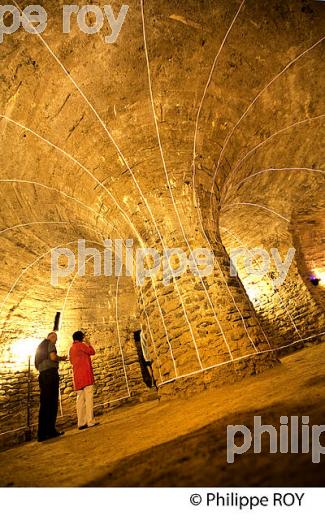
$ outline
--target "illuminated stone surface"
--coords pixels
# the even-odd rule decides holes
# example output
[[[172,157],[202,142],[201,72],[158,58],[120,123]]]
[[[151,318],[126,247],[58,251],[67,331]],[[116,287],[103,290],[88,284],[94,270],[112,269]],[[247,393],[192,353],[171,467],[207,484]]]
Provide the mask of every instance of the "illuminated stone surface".
[[[131,396],[131,400],[151,399],[155,392],[144,384],[132,333],[141,328],[153,365],[154,376],[159,386],[160,397],[173,397],[180,391],[198,391],[273,366],[275,354],[254,354],[291,344],[301,346],[304,338],[318,339],[325,330],[323,285],[312,287],[309,274],[324,275],[324,166],[321,152],[325,114],[322,72],[324,5],[309,1],[245,2],[234,22],[240,3],[226,0],[198,3],[193,0],[144,2],[145,47],[140,3],[133,0],[116,44],[105,44],[100,35],[84,36],[73,23],[71,35],[62,35],[60,3],[44,2],[50,23],[42,36],[58,60],[37,36],[20,31],[6,38],[1,46],[0,100],[1,260],[1,351],[0,416],[2,432],[24,425],[25,418],[26,375],[12,359],[11,347],[19,338],[41,338],[51,329],[56,311],[63,312],[59,351],[66,353],[74,329],[87,329],[96,348],[97,404]],[[136,291],[131,278],[97,277],[91,276],[92,262],[87,264],[87,276],[64,278],[55,289],[50,284],[50,249],[60,245],[76,250],[76,242],[83,237],[89,247],[102,248],[103,238],[134,239],[134,247],[180,247],[187,251],[209,245],[217,257],[213,274],[201,281],[187,272],[166,288],[159,277]],[[270,284],[276,268],[258,282],[239,267],[239,280],[229,276],[229,252],[235,247],[278,249],[283,259],[291,246],[298,250],[284,284],[275,293]],[[62,406],[68,416],[74,407],[70,370],[62,368]],[[38,407],[35,394],[33,418]],[[223,45],[223,40],[233,21],[233,25]]]

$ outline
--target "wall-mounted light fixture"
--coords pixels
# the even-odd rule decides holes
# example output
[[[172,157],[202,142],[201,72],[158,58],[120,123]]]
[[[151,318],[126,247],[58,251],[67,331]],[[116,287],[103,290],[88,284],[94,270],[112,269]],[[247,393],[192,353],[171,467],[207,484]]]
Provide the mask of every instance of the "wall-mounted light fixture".
[[[319,280],[321,279],[313,275],[311,277],[310,275],[310,280],[312,284],[312,285],[317,286],[318,286],[321,280]]]
[[[325,273],[319,270],[315,270],[309,277],[310,281],[314,286],[325,285]]]
[[[323,265],[319,265],[317,266],[315,261],[312,261],[311,269],[309,277],[310,282],[315,286],[320,286],[318,285],[324,286],[325,284],[325,270]]]

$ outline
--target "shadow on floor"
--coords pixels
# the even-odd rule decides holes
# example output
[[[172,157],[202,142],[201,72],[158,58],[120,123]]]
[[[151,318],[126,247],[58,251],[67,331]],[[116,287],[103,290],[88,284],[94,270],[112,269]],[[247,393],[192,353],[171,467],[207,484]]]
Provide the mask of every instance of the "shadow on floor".
[[[86,485],[92,487],[153,487],[170,487],[253,486],[323,486],[325,482],[325,457],[321,455],[320,464],[311,463],[311,444],[309,454],[269,454],[269,434],[262,435],[262,452],[256,455],[251,447],[244,455],[237,455],[233,464],[227,464],[227,454],[226,437],[227,425],[243,424],[253,432],[254,415],[261,416],[262,424],[274,425],[279,433],[280,417],[284,415],[290,417],[295,415],[299,417],[299,446],[301,441],[301,415],[310,416],[309,425],[320,425],[324,423],[325,407],[318,402],[307,409],[302,407],[289,407],[280,402],[272,407],[229,416],[174,440],[125,458],[110,467],[104,476]],[[236,444],[241,445],[243,438],[240,434],[236,439]],[[321,433],[320,441],[325,447],[325,433]]]

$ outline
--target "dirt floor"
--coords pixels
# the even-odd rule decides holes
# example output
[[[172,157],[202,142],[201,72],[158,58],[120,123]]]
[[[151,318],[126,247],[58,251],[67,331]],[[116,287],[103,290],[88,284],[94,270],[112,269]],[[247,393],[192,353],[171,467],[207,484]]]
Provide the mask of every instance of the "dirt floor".
[[[273,424],[279,432],[280,416],[309,416],[311,425],[325,424],[325,343],[293,353],[281,359],[281,365],[257,376],[248,378],[239,383],[207,391],[186,400],[156,401],[113,411],[101,418],[101,424],[93,429],[80,432],[76,429],[67,431],[64,437],[41,444],[33,442],[0,453],[0,486],[252,486],[312,486],[325,484],[325,455],[319,464],[311,463],[311,454],[269,454],[268,434],[263,434],[262,454],[255,454],[252,449],[241,455],[236,456],[233,464],[227,464],[226,438],[227,424],[242,424],[253,429],[253,417],[258,415],[262,417],[262,424]],[[244,438],[237,436],[235,441],[240,445]],[[320,438],[325,447],[325,433]]]

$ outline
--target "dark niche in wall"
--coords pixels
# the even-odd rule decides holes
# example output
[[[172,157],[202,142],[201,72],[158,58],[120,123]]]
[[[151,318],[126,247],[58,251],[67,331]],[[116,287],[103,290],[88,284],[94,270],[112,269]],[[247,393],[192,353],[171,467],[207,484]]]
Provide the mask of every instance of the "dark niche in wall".
[[[134,331],[134,339],[135,343],[143,380],[147,387],[150,388],[156,387],[156,384],[151,366],[151,361],[149,360],[147,355],[145,357],[141,339],[141,330]]]

